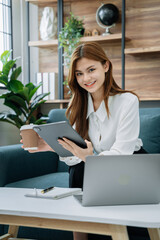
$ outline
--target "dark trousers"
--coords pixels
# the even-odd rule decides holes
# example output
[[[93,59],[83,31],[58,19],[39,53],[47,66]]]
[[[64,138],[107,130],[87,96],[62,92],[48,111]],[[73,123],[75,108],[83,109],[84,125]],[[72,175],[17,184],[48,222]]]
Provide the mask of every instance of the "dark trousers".
[[[82,162],[78,164],[70,167],[69,170],[69,187],[72,188],[82,188],[83,186],[84,167],[84,162]],[[144,228],[128,227],[127,228],[130,240],[148,240],[150,239],[149,236],[147,229]],[[88,240],[111,240],[111,237],[105,236],[103,235],[89,234],[88,238],[90,239]],[[147,154],[147,152],[142,148],[138,151],[133,153],[136,154]]]

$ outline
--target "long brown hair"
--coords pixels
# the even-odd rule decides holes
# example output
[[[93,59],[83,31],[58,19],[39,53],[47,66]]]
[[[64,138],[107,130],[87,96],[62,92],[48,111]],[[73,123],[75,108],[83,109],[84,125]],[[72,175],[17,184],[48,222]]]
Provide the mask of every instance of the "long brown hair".
[[[114,79],[112,73],[112,64],[99,44],[95,42],[88,42],[80,45],[75,49],[72,55],[71,59],[69,72],[68,77],[68,84],[70,89],[72,93],[72,97],[70,103],[66,112],[66,115],[69,119],[71,125],[75,124],[75,128],[78,133],[85,139],[88,139],[88,119],[86,119],[87,114],[88,100],[88,92],[79,86],[75,74],[75,69],[77,61],[82,58],[86,58],[101,62],[103,66],[107,61],[109,65],[109,70],[105,73],[104,90],[104,100],[108,116],[109,118],[108,98],[117,94],[122,93],[130,92],[136,95],[136,94],[131,91],[122,90],[117,84]]]

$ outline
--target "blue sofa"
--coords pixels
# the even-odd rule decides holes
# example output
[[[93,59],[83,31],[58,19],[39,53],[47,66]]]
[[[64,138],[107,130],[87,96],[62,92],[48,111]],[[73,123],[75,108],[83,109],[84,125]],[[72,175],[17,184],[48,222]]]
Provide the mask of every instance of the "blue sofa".
[[[68,170],[68,166],[63,163],[59,161],[59,157],[56,153],[48,152],[30,154],[22,149],[20,144],[5,146],[0,147],[0,187],[44,188],[54,185],[60,187],[68,187],[69,177]],[[140,110],[140,121],[141,125],[140,132],[140,137],[143,141],[145,149],[150,153],[160,153],[160,108],[144,108]],[[25,227],[20,227],[18,237],[42,240],[60,240],[58,239],[73,240],[72,233],[68,231],[64,231],[44,229],[29,228]],[[65,109],[54,109],[49,112],[49,116],[48,123],[66,120],[65,113]],[[7,226],[0,225],[0,236],[7,232]],[[147,239],[143,238],[135,238],[138,239]],[[134,234],[136,235],[136,231]],[[143,230],[142,233],[143,236]]]

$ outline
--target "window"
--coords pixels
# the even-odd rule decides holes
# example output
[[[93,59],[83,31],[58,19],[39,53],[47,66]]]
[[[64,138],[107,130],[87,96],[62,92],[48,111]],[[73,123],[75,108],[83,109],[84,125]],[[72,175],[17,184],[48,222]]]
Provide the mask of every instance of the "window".
[[[12,1],[10,0],[0,0],[0,56],[5,50],[9,50],[12,49]],[[0,61],[0,70],[2,69],[2,65]]]

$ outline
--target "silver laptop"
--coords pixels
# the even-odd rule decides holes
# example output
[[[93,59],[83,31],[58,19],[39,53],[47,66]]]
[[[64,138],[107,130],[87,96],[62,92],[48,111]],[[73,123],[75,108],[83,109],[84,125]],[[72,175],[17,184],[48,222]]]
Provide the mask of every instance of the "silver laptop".
[[[74,197],[78,199],[76,200],[82,201],[82,206],[91,206],[114,205],[126,205],[149,204],[156,204],[160,202],[160,154],[136,154],[134,155],[100,156],[88,156],[86,159],[84,175],[83,190],[83,195],[78,195]]]

